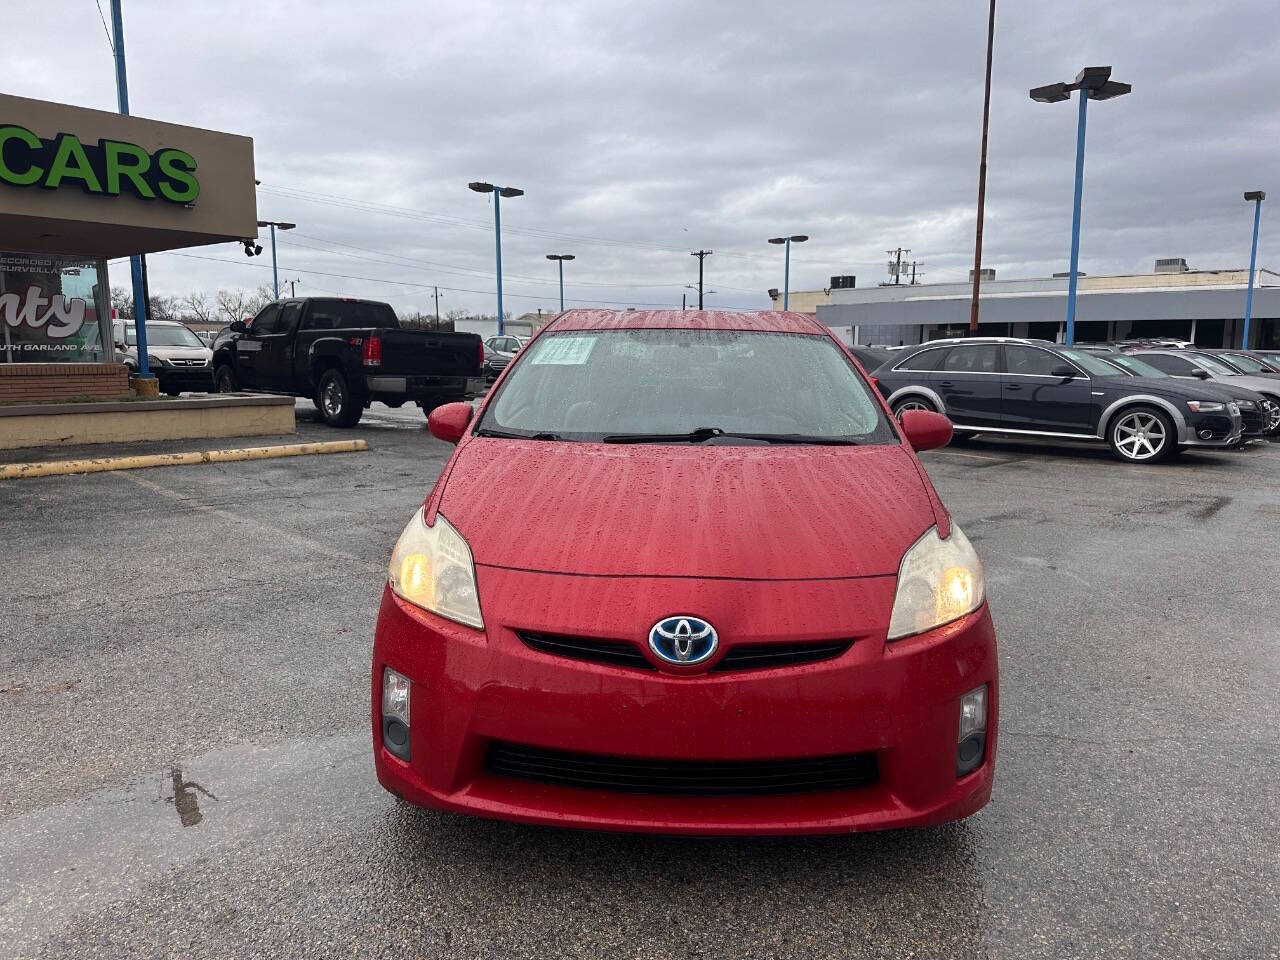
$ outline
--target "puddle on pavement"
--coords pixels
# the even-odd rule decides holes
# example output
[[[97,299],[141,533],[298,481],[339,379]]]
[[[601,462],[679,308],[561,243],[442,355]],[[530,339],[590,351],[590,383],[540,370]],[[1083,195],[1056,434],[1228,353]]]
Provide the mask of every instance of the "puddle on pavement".
[[[0,930],[6,952],[25,957],[80,916],[134,895],[167,872],[181,868],[225,846],[258,837],[311,829],[330,821],[351,822],[380,815],[391,802],[374,778],[367,730],[327,739],[229,747],[162,768],[129,784],[18,815],[0,823],[0,873],[4,894],[0,899]]]

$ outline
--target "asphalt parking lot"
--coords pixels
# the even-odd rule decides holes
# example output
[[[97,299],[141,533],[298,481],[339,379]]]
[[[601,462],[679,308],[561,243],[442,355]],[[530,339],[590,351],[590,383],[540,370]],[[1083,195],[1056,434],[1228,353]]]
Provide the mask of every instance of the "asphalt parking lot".
[[[397,803],[374,782],[370,752],[368,663],[372,629],[391,545],[451,452],[427,433],[421,411],[379,408],[349,433],[300,421],[299,439],[367,438],[371,452],[2,482],[0,548],[13,562],[0,599],[0,955],[8,957],[1045,957],[1280,957],[1280,630],[1274,593],[1280,580],[1280,445],[1254,445],[1234,453],[1189,453],[1168,465],[1137,467],[1115,462],[1104,448],[978,441],[924,455],[939,492],[982,554],[1001,645],[1002,724],[994,801],[975,817],[937,830],[798,840],[687,840],[534,829],[416,810]]]

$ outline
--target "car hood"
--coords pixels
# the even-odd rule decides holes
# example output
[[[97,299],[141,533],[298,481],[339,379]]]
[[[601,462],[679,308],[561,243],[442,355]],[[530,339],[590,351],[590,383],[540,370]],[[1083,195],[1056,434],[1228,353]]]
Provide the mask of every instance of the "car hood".
[[[1268,377],[1246,374],[1219,377],[1211,381],[1215,385],[1220,387],[1241,388],[1256,392],[1262,392],[1274,394],[1280,391],[1280,378]]]
[[[899,444],[859,447],[614,445],[568,442],[474,438],[463,441],[437,507],[468,541],[477,564],[571,574],[756,579],[813,579],[896,575],[904,552],[935,523],[931,499],[912,455]]]
[[[148,354],[166,359],[195,359],[208,358],[212,355],[212,351],[206,347],[162,346],[148,344]]]

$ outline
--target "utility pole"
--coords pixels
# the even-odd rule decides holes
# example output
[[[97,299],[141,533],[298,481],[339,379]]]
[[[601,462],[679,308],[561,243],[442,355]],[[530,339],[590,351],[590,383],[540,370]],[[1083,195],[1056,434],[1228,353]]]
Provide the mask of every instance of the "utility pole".
[[[698,295],[698,309],[703,310],[703,270],[705,257],[713,254],[712,250],[700,250],[689,254],[698,258],[699,262]]]
[[[435,301],[435,324],[438,329],[440,326],[439,295],[438,290],[438,286],[433,286],[433,289]]]
[[[895,258],[889,262],[889,273],[893,278],[892,285],[899,285],[903,269],[903,255],[912,252],[908,249],[898,248],[894,250],[885,251]]]
[[[300,281],[294,279],[285,281],[290,285],[290,298],[296,298],[296,283]]]
[[[682,308],[681,306],[682,311],[687,310],[687,295],[682,293]]]
[[[975,246],[975,260],[973,274],[973,287],[969,328],[970,335],[976,335],[979,319],[979,295],[981,276],[982,253],[988,142],[989,109],[990,105],[995,13],[996,0],[990,0],[985,77],[985,85],[980,160]]]
[[[922,264],[917,261],[913,261],[909,264],[911,271],[909,285],[916,285],[917,281],[917,267]],[[921,270],[920,275],[922,276],[925,274]]]

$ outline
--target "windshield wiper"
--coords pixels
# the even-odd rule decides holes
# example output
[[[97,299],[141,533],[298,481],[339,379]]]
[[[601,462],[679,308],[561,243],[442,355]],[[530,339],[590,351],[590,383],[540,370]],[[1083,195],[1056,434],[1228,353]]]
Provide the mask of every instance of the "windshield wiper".
[[[560,436],[556,434],[547,432],[540,432],[531,434],[510,432],[488,428],[482,428],[475,431],[476,436],[496,438],[544,440],[561,440]]]
[[[726,431],[715,427],[701,427],[684,434],[612,434],[602,437],[603,443],[701,443],[717,438],[727,438],[753,440],[773,444],[857,445],[857,441],[845,438],[797,434],[751,433]]]

